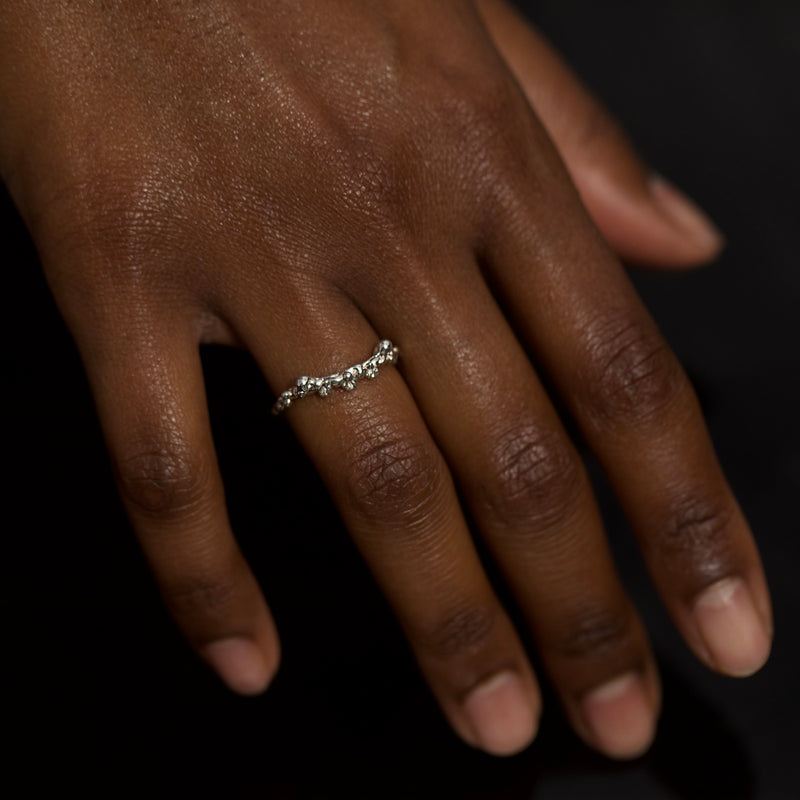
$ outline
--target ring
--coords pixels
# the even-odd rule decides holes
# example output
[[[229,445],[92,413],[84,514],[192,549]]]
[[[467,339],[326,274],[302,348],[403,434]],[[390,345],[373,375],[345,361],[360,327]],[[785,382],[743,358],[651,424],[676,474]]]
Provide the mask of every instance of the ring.
[[[373,355],[365,361],[337,373],[322,377],[313,377],[303,376],[297,379],[295,385],[281,394],[272,407],[272,413],[277,415],[289,408],[295,401],[311,394],[316,394],[326,398],[335,387],[349,392],[355,389],[359,378],[364,377],[371,379],[377,378],[380,367],[387,363],[395,363],[399,356],[399,349],[388,340],[382,340],[377,346]]]

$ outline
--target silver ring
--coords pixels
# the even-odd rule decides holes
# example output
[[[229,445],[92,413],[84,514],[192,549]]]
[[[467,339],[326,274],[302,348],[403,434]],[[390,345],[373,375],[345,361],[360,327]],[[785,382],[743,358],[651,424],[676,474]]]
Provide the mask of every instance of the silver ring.
[[[359,378],[364,377],[371,379],[377,377],[380,367],[388,363],[395,363],[399,356],[399,349],[388,340],[383,340],[378,344],[373,355],[365,361],[337,373],[322,377],[313,377],[303,376],[297,379],[295,385],[282,393],[277,399],[272,408],[272,413],[276,415],[286,410],[296,401],[311,394],[316,394],[322,397],[327,397],[334,388],[350,391],[355,389]]]

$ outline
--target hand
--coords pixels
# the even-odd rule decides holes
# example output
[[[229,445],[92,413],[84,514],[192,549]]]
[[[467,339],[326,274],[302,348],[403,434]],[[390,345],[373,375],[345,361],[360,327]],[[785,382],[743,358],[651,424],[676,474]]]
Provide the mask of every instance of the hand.
[[[605,241],[590,222],[554,147],[518,86],[538,110],[604,235],[623,256],[676,265],[702,261],[716,250],[719,238],[685,201],[647,178],[647,171],[539,38],[498,2],[399,0],[363,3],[330,0],[56,4],[7,0],[0,12],[0,169],[36,240],[49,283],[83,356],[126,507],[173,616],[193,646],[235,691],[263,691],[278,666],[279,642],[267,606],[230,530],[204,402],[198,343],[215,342],[247,347],[277,394],[301,374],[322,375],[361,360],[383,336],[401,346],[401,363],[353,392],[298,402],[286,417],[326,482],[356,542],[399,617],[427,681],[455,731],[469,743],[496,754],[514,753],[534,737],[541,706],[537,683],[516,630],[498,601],[471,541],[468,517],[503,571],[574,728],[588,743],[611,756],[630,757],[648,746],[660,705],[656,668],[641,624],[616,575],[586,473],[541,382],[546,377],[581,429],[616,489],[663,600],[688,644],[712,669],[747,675],[767,658],[771,625],[766,585],[748,528],[718,466],[692,390]]]

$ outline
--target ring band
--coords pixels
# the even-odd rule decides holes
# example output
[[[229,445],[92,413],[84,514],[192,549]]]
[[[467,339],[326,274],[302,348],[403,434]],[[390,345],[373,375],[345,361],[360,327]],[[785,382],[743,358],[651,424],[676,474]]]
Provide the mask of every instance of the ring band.
[[[272,413],[276,415],[286,410],[297,400],[311,394],[316,394],[322,397],[327,397],[333,388],[337,388],[349,391],[355,389],[359,378],[363,376],[370,379],[377,377],[380,367],[387,363],[395,363],[399,356],[399,349],[388,340],[382,340],[377,346],[373,355],[365,361],[334,374],[318,378],[305,376],[299,378],[291,388],[283,392],[277,399],[272,408]]]

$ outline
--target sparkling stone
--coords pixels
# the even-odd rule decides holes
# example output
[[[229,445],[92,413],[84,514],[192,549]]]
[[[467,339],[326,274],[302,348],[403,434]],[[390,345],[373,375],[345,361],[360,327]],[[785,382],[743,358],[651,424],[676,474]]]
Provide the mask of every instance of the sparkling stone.
[[[356,387],[358,378],[358,374],[353,370],[349,370],[344,374],[342,384],[342,388],[348,391],[352,391]]]
[[[326,397],[330,394],[331,388],[331,384],[327,381],[323,381],[320,385],[318,389],[318,394],[322,397]]]

